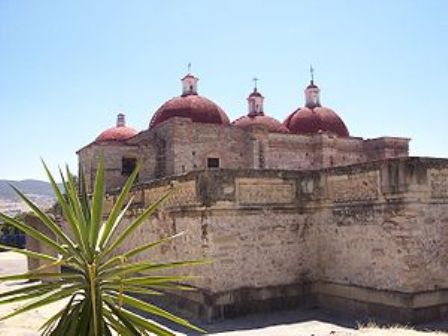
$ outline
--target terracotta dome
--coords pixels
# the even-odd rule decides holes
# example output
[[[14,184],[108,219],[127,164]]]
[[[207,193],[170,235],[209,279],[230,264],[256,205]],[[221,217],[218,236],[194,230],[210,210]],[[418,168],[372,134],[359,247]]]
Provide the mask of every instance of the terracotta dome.
[[[219,124],[228,125],[230,122],[225,112],[216,104],[207,98],[197,95],[192,94],[173,98],[163,104],[155,113],[150,123],[149,128],[154,128],[159,124],[173,117],[181,117],[190,118],[193,122]]]
[[[200,79],[189,73],[181,79],[182,85],[182,95],[171,99],[164,103],[156,112],[152,118],[149,127],[150,129],[167,120],[174,117],[183,117],[191,119],[193,122],[202,123],[221,124],[226,125],[231,124],[226,114],[217,104],[206,98],[197,94],[197,83]]]
[[[120,113],[117,117],[117,125],[104,131],[97,137],[95,141],[96,143],[114,141],[123,141],[128,139],[136,135],[138,131],[132,128],[125,125],[125,115]]]
[[[292,133],[303,134],[313,134],[323,132],[333,133],[341,137],[348,137],[349,135],[348,129],[342,119],[332,110],[325,107],[317,106],[312,108],[308,107],[303,107],[298,109],[289,116],[283,123]]]
[[[255,86],[252,93],[247,97],[248,105],[248,114],[245,116],[239,118],[232,122],[232,125],[239,127],[244,129],[254,125],[262,125],[266,126],[269,132],[276,133],[289,133],[289,130],[281,123],[277,120],[271,117],[265,115],[263,111],[264,107],[264,97],[258,90],[256,86]]]
[[[262,125],[266,126],[269,132],[274,133],[289,133],[289,129],[280,122],[274,118],[267,116],[263,114],[258,115],[247,115],[239,118],[232,122],[232,125],[239,127],[244,129],[254,125]]]
[[[348,129],[343,121],[334,111],[329,108],[322,106],[320,100],[320,89],[314,82],[314,71],[312,67],[310,68],[311,76],[311,81],[304,91],[305,95],[305,107],[300,108],[295,111],[282,123],[289,129],[291,133],[304,134],[328,133],[343,137],[348,137],[349,135]]]

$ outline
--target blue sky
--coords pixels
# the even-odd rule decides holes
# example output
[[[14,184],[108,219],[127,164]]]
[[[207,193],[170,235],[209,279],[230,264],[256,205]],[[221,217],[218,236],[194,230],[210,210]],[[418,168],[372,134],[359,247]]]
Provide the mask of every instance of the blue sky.
[[[34,1],[0,0],[0,113],[1,119],[0,178],[18,179],[29,178],[45,178],[39,160],[42,156],[53,169],[68,162],[76,171],[76,150],[93,140],[101,131],[115,123],[116,114],[121,110],[126,113],[129,125],[141,130],[146,128],[154,111],[166,100],[180,93],[180,78],[186,73],[186,64],[192,61],[192,70],[200,78],[199,91],[222,106],[232,120],[246,113],[246,98],[252,88],[254,75],[260,78],[259,88],[266,98],[265,109],[267,113],[281,120],[303,103],[303,90],[309,80],[309,64],[313,64],[322,93],[322,103],[338,112],[346,123],[352,135],[367,137],[390,135],[411,137],[411,155],[448,157],[448,0],[343,1],[249,1],[135,1]]]

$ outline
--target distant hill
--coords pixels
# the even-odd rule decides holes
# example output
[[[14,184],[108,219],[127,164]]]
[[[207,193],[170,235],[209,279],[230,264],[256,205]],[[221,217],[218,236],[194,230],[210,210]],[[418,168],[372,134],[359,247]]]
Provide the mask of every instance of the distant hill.
[[[0,180],[0,198],[7,199],[18,199],[16,194],[10,185],[12,185],[19,189],[22,193],[29,195],[37,195],[51,197],[55,197],[52,189],[50,183],[44,181],[28,179],[28,180],[15,181],[11,180]]]
[[[50,183],[44,181],[28,179],[30,180],[13,181],[15,180],[0,180],[0,212],[6,213],[13,215],[28,210],[27,206],[22,202],[10,186],[13,185],[26,195],[41,208],[48,208],[52,206],[55,201],[55,197],[52,189]]]

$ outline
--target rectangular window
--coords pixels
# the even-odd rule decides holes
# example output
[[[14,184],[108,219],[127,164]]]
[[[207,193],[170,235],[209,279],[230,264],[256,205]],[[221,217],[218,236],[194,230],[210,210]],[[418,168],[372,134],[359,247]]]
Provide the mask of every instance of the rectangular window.
[[[218,158],[207,158],[207,168],[219,168],[220,166],[220,159]]]
[[[124,176],[129,176],[133,172],[135,168],[137,163],[137,159],[133,158],[122,158],[122,169],[121,174]]]

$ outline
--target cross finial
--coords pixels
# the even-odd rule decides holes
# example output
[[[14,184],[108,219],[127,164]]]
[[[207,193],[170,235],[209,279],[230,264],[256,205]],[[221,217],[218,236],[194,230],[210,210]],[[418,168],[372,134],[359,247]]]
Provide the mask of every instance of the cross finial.
[[[191,71],[191,63],[190,61],[187,65],[187,70],[189,74]]]
[[[256,77],[253,78],[254,86],[254,90],[257,90],[257,82],[260,80]]]
[[[310,69],[311,83],[314,83],[314,69],[312,65],[310,63]]]

